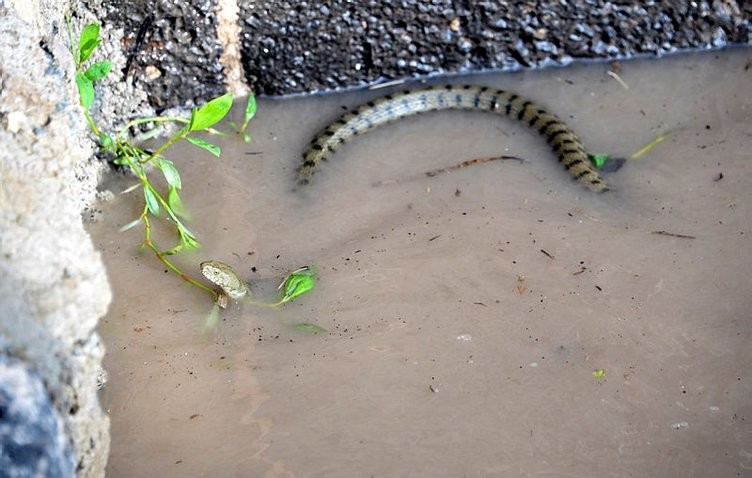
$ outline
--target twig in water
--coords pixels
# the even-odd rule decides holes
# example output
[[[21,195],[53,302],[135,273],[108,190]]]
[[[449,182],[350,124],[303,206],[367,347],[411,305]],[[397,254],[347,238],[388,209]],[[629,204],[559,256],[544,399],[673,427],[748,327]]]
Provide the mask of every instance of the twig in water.
[[[440,168],[425,172],[419,176],[415,176],[402,180],[396,178],[394,179],[379,181],[373,184],[374,187],[395,184],[408,180],[414,180],[423,177],[432,177],[459,169],[475,165],[488,163],[488,162],[500,160],[515,160],[524,163],[525,159],[513,156],[503,155],[502,156],[478,158],[464,161],[458,164],[448,167]]]
[[[652,234],[679,238],[688,239],[693,239],[697,238],[695,236],[680,234],[673,233],[663,230],[659,230],[661,231],[653,231]]]

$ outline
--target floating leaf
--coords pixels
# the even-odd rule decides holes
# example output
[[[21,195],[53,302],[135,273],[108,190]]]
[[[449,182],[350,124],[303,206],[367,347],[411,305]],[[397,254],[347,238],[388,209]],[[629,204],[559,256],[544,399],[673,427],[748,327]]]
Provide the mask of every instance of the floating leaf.
[[[178,171],[173,162],[164,158],[158,157],[156,160],[168,184],[174,188],[181,189],[181,179]]]
[[[96,62],[89,67],[84,73],[84,74],[90,81],[94,82],[100,80],[106,76],[110,71],[112,67],[112,62],[106,60]]]
[[[318,325],[309,323],[299,323],[290,325],[292,328],[298,331],[315,334],[328,332],[328,330]]]
[[[208,142],[199,138],[189,137],[184,138],[196,146],[206,150],[216,156],[219,157],[221,153],[221,149],[218,146]]]
[[[593,371],[593,374],[595,378],[604,378],[605,376],[605,370],[603,369],[597,369]]]
[[[82,30],[79,42],[79,65],[87,61],[100,42],[99,38],[100,26],[94,23],[90,23]]]
[[[202,130],[210,127],[220,121],[225,116],[232,106],[233,96],[230,92],[210,101],[198,109],[193,109],[190,122],[190,130],[195,131]]]
[[[148,187],[144,187],[144,194],[146,203],[148,208],[152,215],[158,216],[160,210],[158,201],[155,195]]]
[[[77,84],[82,106],[87,110],[92,106],[94,100],[95,94],[93,83],[82,73],[76,73],[75,80]]]

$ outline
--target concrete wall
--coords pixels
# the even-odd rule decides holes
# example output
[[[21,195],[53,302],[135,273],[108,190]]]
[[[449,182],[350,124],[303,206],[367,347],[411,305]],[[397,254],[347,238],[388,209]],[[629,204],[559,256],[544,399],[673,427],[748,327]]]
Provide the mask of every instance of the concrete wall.
[[[7,476],[93,476],[102,476],[109,447],[108,421],[97,400],[98,381],[102,381],[101,358],[104,351],[94,330],[99,318],[105,314],[111,295],[104,267],[81,223],[81,208],[94,198],[99,166],[92,156],[70,74],[73,65],[67,49],[63,16],[64,2],[36,2],[0,3],[0,203],[0,475]]]

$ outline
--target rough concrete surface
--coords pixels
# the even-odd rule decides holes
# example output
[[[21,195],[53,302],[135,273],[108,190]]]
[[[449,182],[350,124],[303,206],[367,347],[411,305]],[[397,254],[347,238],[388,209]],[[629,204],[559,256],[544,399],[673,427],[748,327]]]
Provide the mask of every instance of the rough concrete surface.
[[[106,30],[115,33],[112,43],[128,61],[118,69],[127,84],[147,92],[150,104],[158,111],[197,104],[223,93],[227,87],[238,92],[237,76],[244,73],[247,84],[259,94],[284,95],[345,89],[392,80],[480,70],[514,70],[522,68],[568,64],[577,59],[624,59],[636,56],[658,56],[689,49],[716,49],[731,44],[751,44],[752,6],[732,0],[721,1],[615,2],[599,0],[581,0],[565,2],[521,2],[434,0],[427,2],[412,0],[397,2],[295,2],[275,0],[260,1],[170,1],[125,3],[108,0],[82,0],[82,10],[101,19]],[[239,49],[243,65],[234,64]],[[237,25],[228,25],[237,16]]]
[[[48,401],[32,399],[37,418],[50,415],[49,423],[60,423],[65,442],[59,445],[69,448],[77,474],[81,476],[102,476],[109,447],[108,420],[100,408],[97,396],[97,381],[101,374],[102,347],[94,330],[98,320],[106,311],[111,295],[104,267],[81,223],[81,206],[93,200],[99,167],[91,162],[91,149],[84,140],[87,128],[73,91],[72,62],[66,46],[67,36],[54,35],[66,31],[61,16],[64,6],[42,1],[38,10],[21,12],[33,21],[23,21],[10,6],[0,3],[0,145],[0,277],[0,354],[6,363],[22,364],[0,369],[0,389],[15,390],[15,396],[0,394],[0,411],[15,410],[23,396],[14,383],[42,381]],[[47,456],[39,453],[18,453],[16,465],[28,469],[60,469],[60,476],[68,476],[67,454],[63,452]],[[11,415],[1,413],[0,424],[12,427]],[[56,456],[62,461],[43,464],[37,461]],[[21,428],[14,428],[18,440]]]
[[[529,2],[433,0],[429,2],[414,0],[395,2],[302,2],[270,0],[242,2],[243,43],[244,65],[249,81],[259,92],[274,95],[339,89],[401,78],[492,69],[505,70],[567,64],[578,58],[622,59],[643,55],[662,55],[682,49],[720,48],[730,43],[750,43],[750,14],[733,1],[654,1],[616,2],[597,0],[578,0],[562,2]]]

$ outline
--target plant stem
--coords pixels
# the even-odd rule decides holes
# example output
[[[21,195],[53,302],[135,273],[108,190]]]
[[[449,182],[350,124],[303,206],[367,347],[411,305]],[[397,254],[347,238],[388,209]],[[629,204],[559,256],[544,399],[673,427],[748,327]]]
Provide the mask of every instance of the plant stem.
[[[184,273],[167,259],[165,253],[161,251],[151,239],[151,226],[148,217],[148,210],[145,206],[142,217],[145,227],[145,235],[143,244],[151,249],[162,263],[183,280],[211,294],[216,302],[219,296],[216,291],[195,280],[186,274]]]

